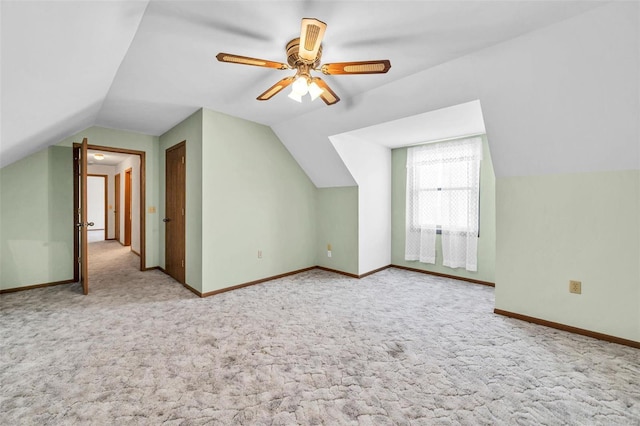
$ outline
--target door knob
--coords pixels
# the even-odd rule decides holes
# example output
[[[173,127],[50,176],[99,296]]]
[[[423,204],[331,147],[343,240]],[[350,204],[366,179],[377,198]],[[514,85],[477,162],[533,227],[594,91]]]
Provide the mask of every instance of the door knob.
[[[169,218],[164,218],[163,221],[164,222],[166,223],[171,221],[171,219]]]

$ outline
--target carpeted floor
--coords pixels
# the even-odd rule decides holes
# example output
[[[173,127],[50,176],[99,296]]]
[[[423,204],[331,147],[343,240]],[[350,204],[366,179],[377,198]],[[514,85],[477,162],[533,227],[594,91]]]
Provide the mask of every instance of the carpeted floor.
[[[640,351],[495,315],[493,288],[392,269],[358,280],[316,270],[200,300],[160,271],[137,272],[138,258],[115,242],[91,243],[91,295],[82,297],[78,283],[0,295],[0,385],[0,424],[224,424],[360,424],[364,425],[411,424],[567,424],[640,425]]]

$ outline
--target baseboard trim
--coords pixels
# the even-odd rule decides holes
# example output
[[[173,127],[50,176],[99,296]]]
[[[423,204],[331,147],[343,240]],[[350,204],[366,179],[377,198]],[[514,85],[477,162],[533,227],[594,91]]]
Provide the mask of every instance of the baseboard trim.
[[[500,315],[552,328],[601,340],[640,349],[640,342],[626,339],[601,333],[575,327],[559,323],[515,313],[495,308],[493,313]]]
[[[211,291],[212,292],[201,293],[200,297],[208,297],[222,293],[246,287],[258,284],[277,279],[293,275],[311,270],[317,268],[314,266],[277,275],[253,281],[217,290]],[[196,291],[192,289],[192,291]]]
[[[245,283],[205,293],[200,292],[187,284],[180,283],[186,288],[195,294],[199,297],[203,298],[230,291],[262,283],[315,269],[317,269],[342,275],[352,278],[359,279],[375,274],[391,267],[432,275],[495,287],[494,283],[460,277],[428,271],[391,264],[359,275],[329,268],[321,266],[313,266]],[[0,290],[0,294],[37,288],[76,282],[73,279],[69,280],[51,283],[47,283],[29,286]],[[158,270],[166,274],[166,270],[159,266],[145,268],[143,271]],[[132,249],[133,253],[139,256],[141,255]]]
[[[488,286],[495,287],[495,283],[491,282],[474,279],[435,272],[414,268],[392,264],[391,267],[420,273],[442,277],[452,279]]]
[[[140,253],[139,253],[136,251],[132,249],[131,248],[131,252],[139,257],[140,257]]]
[[[205,297],[201,292],[195,289],[187,284],[183,283],[181,283],[183,287],[184,287],[193,293],[200,298]],[[163,271],[164,273],[164,270]]]
[[[393,266],[394,265],[387,265],[376,269],[359,275],[346,272],[325,267],[321,266],[317,266],[314,268],[318,269],[339,274],[347,276],[352,278],[359,279],[363,278],[376,273],[380,272]]]
[[[113,238],[106,238],[105,241],[114,241],[117,239]]]
[[[59,285],[72,283],[77,282],[73,279],[69,279],[71,280],[66,280],[39,284],[20,287],[16,287],[7,289],[1,289],[0,294],[10,293],[15,292],[35,289],[37,288],[41,288],[55,286]]]
[[[321,266],[315,266],[315,267],[311,269],[319,269],[325,271],[339,274],[350,277],[351,278],[355,278],[357,279],[361,277],[358,275],[342,271],[329,268]]]
[[[359,275],[358,278],[363,278],[369,276],[387,269],[391,267],[393,265],[387,265],[385,266]]]
[[[199,297],[203,297],[202,293],[185,283],[180,283],[183,287],[187,289]],[[155,267],[150,267],[145,269],[145,271],[153,270],[157,270],[169,276],[170,276],[166,271],[165,269],[159,266],[153,266]]]
[[[388,265],[366,273],[359,275],[349,273],[320,266],[314,266],[277,275],[241,284],[205,293],[201,293],[194,289],[186,285],[184,286],[193,292],[203,298],[238,289],[258,284],[293,275],[315,269],[318,269],[347,276],[351,278],[355,278],[357,279],[365,277],[389,268],[392,265]]]

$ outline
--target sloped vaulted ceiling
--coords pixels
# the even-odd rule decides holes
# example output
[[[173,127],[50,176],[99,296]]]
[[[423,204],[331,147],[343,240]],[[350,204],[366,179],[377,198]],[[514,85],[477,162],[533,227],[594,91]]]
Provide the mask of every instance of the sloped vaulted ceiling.
[[[348,185],[353,181],[329,143],[329,135],[451,105],[444,102],[415,102],[416,97],[439,99],[438,89],[453,91],[447,101],[468,102],[468,96],[455,97],[456,87],[435,88],[436,93],[418,94],[405,84],[411,76],[588,11],[601,5],[597,2],[569,1],[462,1],[347,1],[333,2],[311,1],[225,1],[191,2],[187,1],[23,2],[2,1],[0,10],[2,26],[2,124],[0,148],[0,166],[6,165],[94,124],[160,136],[197,109],[204,107],[271,126],[317,186]],[[330,76],[326,79],[343,100],[331,108],[318,101],[299,104],[281,94],[266,102],[257,102],[255,97],[289,72],[219,63],[214,56],[221,51],[281,61],[285,60],[285,43],[298,35],[301,17],[316,17],[328,23],[323,56],[324,62],[390,58],[393,68],[385,75]]]
[[[4,166],[96,123],[106,96],[138,28],[147,2],[22,2],[2,1],[0,5],[1,31],[1,117],[0,166]]]

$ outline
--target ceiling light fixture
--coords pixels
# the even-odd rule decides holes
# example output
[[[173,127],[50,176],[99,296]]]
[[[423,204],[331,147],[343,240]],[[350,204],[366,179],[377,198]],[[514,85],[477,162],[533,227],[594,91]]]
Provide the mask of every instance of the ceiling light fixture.
[[[100,161],[104,160],[105,157],[104,154],[100,153],[95,153],[97,154],[93,154],[94,159]]]
[[[308,90],[310,96],[312,101],[313,101],[323,94],[324,90],[318,86],[316,82],[312,81],[309,85]]]
[[[292,84],[292,90],[288,97],[298,102],[302,102],[302,97],[308,93],[313,101],[323,94],[324,91],[310,76],[302,74],[303,75],[298,76]]]
[[[288,97],[298,102],[302,102],[302,97],[309,93],[312,101],[319,97],[328,105],[336,104],[340,99],[320,77],[311,77],[311,72],[320,72],[326,75],[334,75],[377,74],[385,73],[390,69],[391,65],[388,59],[370,61],[362,61],[333,63],[321,65],[322,49],[322,42],[327,24],[315,18],[302,18],[300,37],[292,39],[286,46],[287,63],[278,62],[220,52],[216,56],[218,61],[230,63],[257,66],[282,70],[297,70],[296,74],[282,79],[257,97],[257,100],[264,101],[268,100],[290,85],[294,86]]]
[[[293,81],[292,85],[292,90],[288,97],[298,102],[302,103],[302,97],[306,95],[309,91],[310,85],[309,87],[310,77],[302,73]]]
[[[302,96],[292,91],[288,96],[289,98],[294,100],[300,103],[302,102]]]

